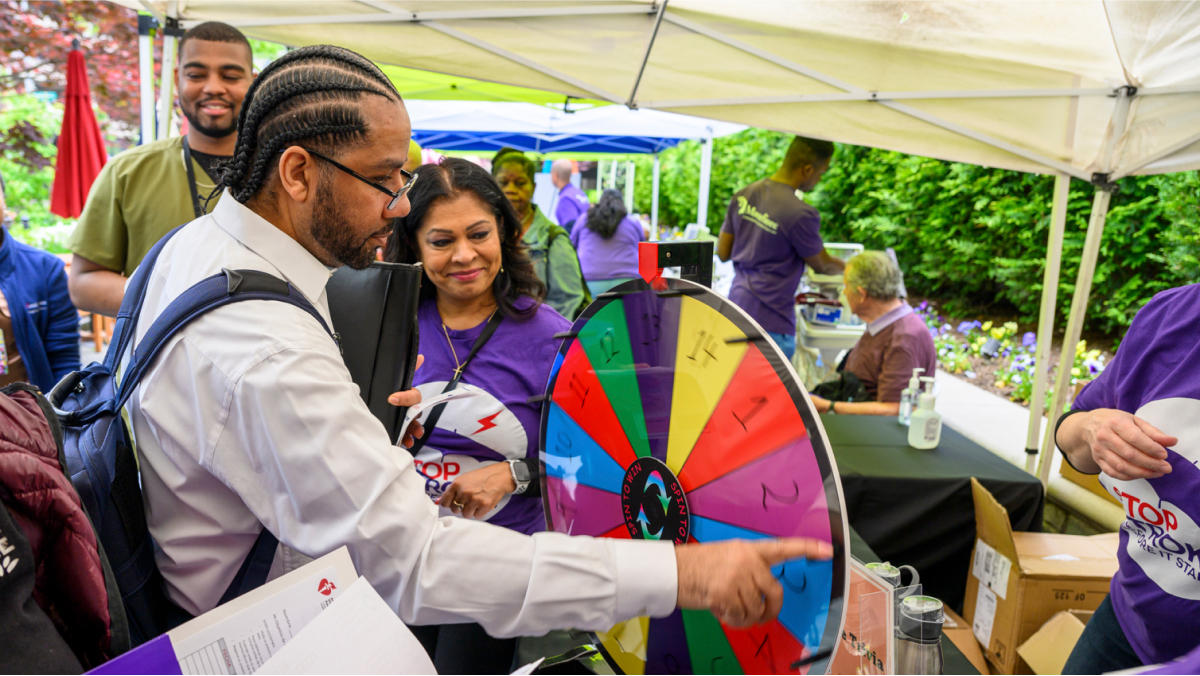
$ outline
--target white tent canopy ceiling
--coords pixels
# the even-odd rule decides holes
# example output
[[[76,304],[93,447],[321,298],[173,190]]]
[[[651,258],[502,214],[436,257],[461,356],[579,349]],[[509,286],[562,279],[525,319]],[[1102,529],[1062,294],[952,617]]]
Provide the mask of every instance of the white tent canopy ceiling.
[[[706,0],[561,2],[554,0],[469,1],[345,0],[288,3],[248,0],[177,0],[176,9],[184,27],[209,19],[229,22],[254,37],[295,45],[326,43],[345,45],[379,62],[688,114],[944,159],[1035,172],[1060,171],[1089,181],[1094,173],[1155,173],[1200,168],[1200,11],[1193,2],[946,2],[900,1]],[[1133,95],[1124,127],[1110,137],[1121,90]],[[169,3],[122,0],[125,5],[165,13]],[[1112,167],[1103,166],[1108,138],[1115,138]]]
[[[1057,176],[1039,325],[1047,338],[1054,321],[1069,178],[1098,185],[1063,344],[1072,346],[1079,339],[1113,182],[1127,176],[1200,169],[1200,3],[1193,1],[1076,0],[1029,2],[1014,0],[931,2],[920,0],[510,0],[330,0],[283,3],[266,0],[119,0],[123,5],[180,18],[183,28],[205,20],[224,20],[256,38],[298,46],[325,43],[345,45],[379,62],[697,116],[942,159]],[[1027,447],[1036,455],[1046,372],[1037,368]],[[1051,422],[1065,405],[1071,370],[1059,369]],[[1054,445],[1047,434],[1037,471],[1046,483]],[[1038,363],[1048,363],[1050,340],[1039,340]]]

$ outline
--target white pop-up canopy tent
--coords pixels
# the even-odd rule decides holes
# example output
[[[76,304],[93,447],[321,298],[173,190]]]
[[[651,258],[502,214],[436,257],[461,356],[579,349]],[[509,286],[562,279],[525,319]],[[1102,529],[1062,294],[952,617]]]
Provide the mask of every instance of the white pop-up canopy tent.
[[[415,0],[338,0],[284,3],[256,0],[120,0],[125,4],[181,18],[184,26],[209,18],[229,22],[255,37],[296,45],[327,43],[346,45],[377,61],[727,121],[950,160],[1057,175],[1040,323],[1047,336],[1053,323],[1069,179],[1073,177],[1098,185],[1064,345],[1073,345],[1079,338],[1113,182],[1127,175],[1189,170],[1200,167],[1200,11],[1196,2],[1110,0],[925,2],[920,0],[661,0],[438,2]],[[1027,447],[1036,449],[1045,376],[1038,368]],[[1060,369],[1052,418],[1058,415],[1067,396],[1070,369]],[[1041,477],[1047,479],[1052,439],[1042,442]],[[1049,340],[1041,340],[1038,360],[1047,363]]]
[[[572,111],[529,103],[411,100],[406,103],[415,138],[422,146],[447,151],[495,151],[507,147],[535,153],[654,154],[651,226],[656,233],[660,171],[658,153],[688,139],[700,140],[703,144],[700,172],[698,223],[705,223],[711,172],[711,140],[746,129],[742,125],[660,111],[631,109],[623,106],[601,106]],[[632,204],[633,173],[627,172],[626,202]]]

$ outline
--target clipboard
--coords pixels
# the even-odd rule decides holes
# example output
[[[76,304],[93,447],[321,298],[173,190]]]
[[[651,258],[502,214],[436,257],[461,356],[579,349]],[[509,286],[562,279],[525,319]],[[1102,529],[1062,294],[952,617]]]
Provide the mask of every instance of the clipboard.
[[[334,272],[326,287],[333,329],[338,336],[344,362],[372,414],[383,423],[394,445],[398,440],[407,409],[389,404],[387,400],[392,393],[411,388],[419,348],[418,311],[423,270],[420,264],[374,262],[362,271],[343,266]]]

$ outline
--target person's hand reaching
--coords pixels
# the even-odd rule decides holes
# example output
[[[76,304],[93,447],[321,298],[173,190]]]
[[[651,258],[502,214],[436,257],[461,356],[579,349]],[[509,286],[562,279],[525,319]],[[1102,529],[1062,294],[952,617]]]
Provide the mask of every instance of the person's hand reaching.
[[[421,402],[422,398],[420,392],[414,387],[413,389],[397,392],[390,395],[388,401],[391,405],[399,407],[410,407]],[[424,429],[418,420],[414,419],[402,436],[401,443],[404,448],[411,448],[417,439],[423,437]],[[415,371],[423,365],[424,359],[423,355],[418,355]]]
[[[732,627],[746,627],[771,621],[778,615],[783,603],[783,588],[770,570],[772,566],[793,559],[827,560],[833,556],[833,547],[828,543],[803,537],[752,541],[732,540],[709,544],[676,545],[678,577],[678,607],[686,609],[709,609],[723,623]]]
[[[1164,433],[1149,423],[1127,412],[1114,409],[1098,409],[1079,415],[1086,416],[1083,428],[1083,437],[1095,462],[1104,473],[1118,480],[1154,479],[1171,472],[1171,466],[1166,460],[1167,456],[1166,447],[1178,445],[1178,439]]]

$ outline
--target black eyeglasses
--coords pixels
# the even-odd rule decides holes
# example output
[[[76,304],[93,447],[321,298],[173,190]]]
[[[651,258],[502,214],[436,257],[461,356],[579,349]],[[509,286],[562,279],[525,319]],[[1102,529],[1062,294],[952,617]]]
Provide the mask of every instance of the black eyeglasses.
[[[392,210],[398,202],[412,187],[415,183],[417,176],[403,169],[399,170],[406,183],[397,191],[392,191],[359,173],[322,154],[307,148],[302,148],[310,154],[323,160],[372,187],[392,197],[385,210]]]

